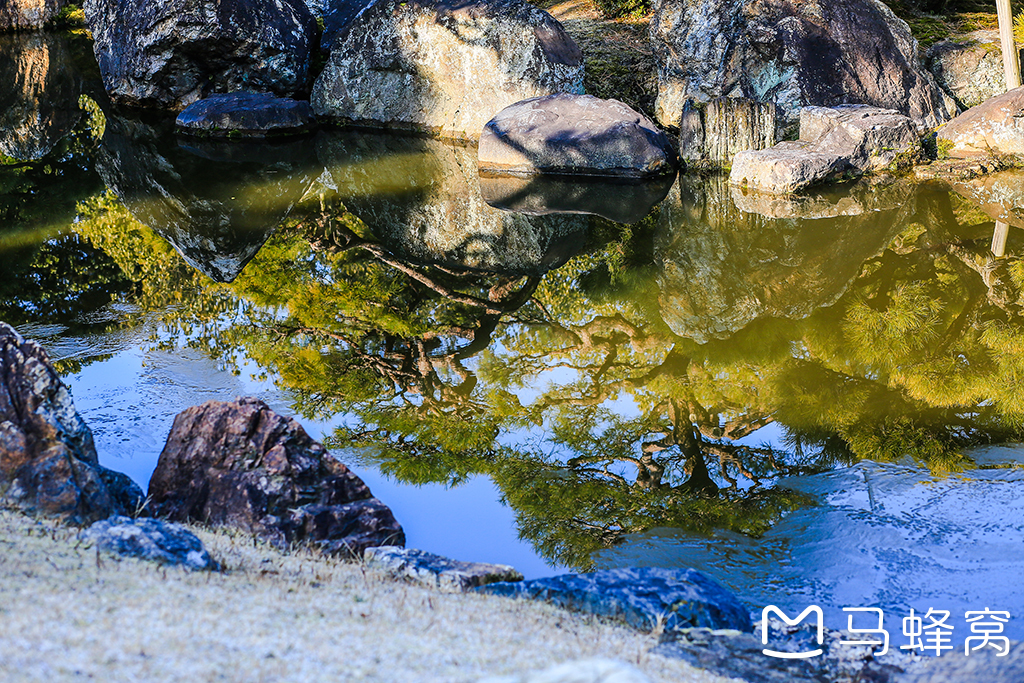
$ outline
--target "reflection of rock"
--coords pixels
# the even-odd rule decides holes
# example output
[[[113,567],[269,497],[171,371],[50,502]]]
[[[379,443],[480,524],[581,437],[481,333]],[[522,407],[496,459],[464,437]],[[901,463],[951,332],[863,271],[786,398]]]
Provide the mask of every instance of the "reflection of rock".
[[[588,179],[571,179],[552,177],[498,177],[480,176],[482,198],[491,206],[508,211],[538,216],[561,213],[581,213],[598,215],[620,223],[635,223],[648,215],[653,207],[664,199],[675,180],[675,176],[663,176],[642,182],[619,183]]]
[[[217,281],[231,282],[255,255],[316,177],[311,168],[312,148],[310,141],[301,139],[288,142],[209,142],[194,140],[177,147],[173,137],[141,123],[110,118],[97,161],[97,169],[107,186],[113,191],[137,219],[168,240],[190,265]]]
[[[487,205],[481,194],[474,149],[434,140],[400,136],[338,133],[318,136],[318,152],[321,163],[326,165],[344,205],[362,220],[392,253],[414,261],[511,274],[538,274],[559,266],[584,245],[588,219],[580,215],[534,216],[506,212]]]
[[[317,115],[378,126],[391,126],[435,133],[447,137],[477,140],[486,122],[501,109],[521,100],[560,92],[582,92],[583,60],[579,49],[557,21],[542,10],[521,0],[380,0],[370,4],[338,33],[329,61],[313,87],[312,106]]]
[[[1024,228],[1024,171],[1012,170],[953,184],[953,188],[956,192],[979,206],[983,212],[995,220],[1020,228]]]
[[[735,186],[730,187],[731,200],[740,211],[756,214],[771,218],[806,219],[833,218],[843,216],[858,216],[874,211],[897,208],[907,199],[907,187],[904,183],[876,184],[861,180],[855,186],[827,187],[815,192],[798,195],[778,195],[754,192]]]
[[[838,299],[858,273],[862,263],[885,246],[896,225],[900,204],[899,195],[909,196],[909,185],[881,195],[881,208],[869,202],[870,209],[854,216],[852,211],[834,211],[837,200],[830,200],[824,217],[811,219],[773,218],[740,210],[731,199],[724,179],[703,180],[682,176],[662,205],[659,243],[656,247],[661,267],[661,312],[672,332],[702,343],[714,338],[725,338],[760,317],[802,318]],[[799,213],[801,209],[770,204],[765,213]],[[875,196],[868,192],[865,201],[872,202]]]
[[[0,31],[28,29],[39,29],[56,17],[64,3],[64,0],[0,0]]]
[[[63,37],[46,33],[0,35],[0,154],[20,160],[34,160],[45,156],[78,122],[83,113],[79,106],[80,82],[71,64],[70,52]]]

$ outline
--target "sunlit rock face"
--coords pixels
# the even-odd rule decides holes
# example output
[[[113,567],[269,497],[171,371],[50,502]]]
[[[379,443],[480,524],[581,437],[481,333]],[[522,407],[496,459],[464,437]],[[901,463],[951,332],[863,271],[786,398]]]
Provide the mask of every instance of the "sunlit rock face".
[[[41,28],[50,21],[55,18],[65,3],[61,0],[0,0],[0,31]]]
[[[219,283],[233,281],[301,198],[316,176],[311,141],[302,139],[286,143],[206,142],[187,138],[178,143],[170,134],[140,122],[110,117],[97,160],[97,169],[106,184],[138,220],[169,241],[190,265]]]
[[[94,41],[94,49],[106,90],[112,99],[125,105],[179,110],[210,94],[240,91],[271,92],[284,98],[308,91],[309,61],[316,21],[302,0],[277,0],[265,3],[252,0],[87,0],[83,6]]]
[[[83,113],[78,103],[81,88],[80,81],[72,67],[69,51],[65,40],[59,36],[43,33],[19,34],[0,36],[0,154],[19,160],[35,160],[43,157],[69,132],[80,119]]]
[[[487,204],[481,194],[474,149],[423,138],[361,134],[333,134],[318,137],[318,156],[345,207],[358,216],[393,255],[421,263],[517,275],[539,274],[560,266],[585,244],[589,219],[579,215],[529,215],[500,210]]]
[[[969,200],[994,220],[1006,223],[1017,228],[1024,228],[1024,172],[1017,170],[1010,170],[954,184],[953,189],[959,194]]]
[[[725,180],[695,180],[682,175],[661,208],[657,253],[660,264],[661,314],[672,332],[700,343],[727,337],[759,318],[774,317],[800,319],[838,299],[857,275],[863,262],[884,248],[897,229],[901,209],[911,196],[910,186],[898,185],[887,188],[862,188],[858,194],[825,195],[788,200],[770,195],[747,195],[741,190],[730,191]]]
[[[677,127],[686,100],[706,101],[724,96],[774,102],[788,121],[795,122],[801,107],[808,105],[867,104],[900,111],[926,127],[934,127],[955,113],[955,106],[918,62],[918,46],[907,25],[877,0],[657,0],[651,23],[651,43],[658,63],[659,89],[655,116],[664,125]]]
[[[377,126],[420,130],[451,138],[478,139],[485,123],[500,110],[518,101],[559,92],[583,93],[583,55],[561,25],[545,12],[521,0],[455,2],[451,0],[384,0],[371,4],[339,32],[332,47],[330,60],[316,82],[311,100],[316,115]]]

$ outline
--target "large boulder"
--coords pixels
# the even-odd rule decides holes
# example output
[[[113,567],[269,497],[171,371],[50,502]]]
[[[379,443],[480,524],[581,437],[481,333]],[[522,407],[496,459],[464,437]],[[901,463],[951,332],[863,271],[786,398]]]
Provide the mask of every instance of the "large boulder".
[[[69,392],[50,362],[46,352],[35,342],[26,340],[8,325],[0,322],[0,504],[15,506],[30,513],[55,517],[70,523],[84,525],[117,513],[135,513],[141,502],[142,492],[124,476],[107,470],[99,465],[91,431],[75,408]]]
[[[113,100],[131,106],[179,110],[209,94],[239,91],[267,91],[287,98],[308,91],[310,56],[316,21],[302,0],[281,0],[271,3],[249,0],[86,0],[84,7],[104,85]]]
[[[976,106],[986,100],[1004,92],[1006,88],[1005,72],[1002,61],[1000,40],[997,30],[974,31],[958,40],[943,40],[930,46],[924,56],[925,64],[941,88],[956,100],[957,104],[964,109]]]
[[[478,140],[485,123],[498,111],[518,101],[559,92],[583,93],[583,58],[579,49],[555,18],[522,0],[383,0],[370,4],[342,29],[335,40],[328,64],[315,83],[311,102],[317,116],[375,126],[420,130],[451,138]]]
[[[925,127],[934,127],[952,116],[954,107],[919,63],[917,43],[906,24],[877,0],[657,0],[651,23],[651,38],[659,72],[659,91],[656,109],[657,120],[667,126],[678,126],[686,100],[707,101],[723,96],[775,102],[788,123],[795,124],[801,108],[808,105],[868,104],[898,110]]]
[[[70,52],[65,37],[43,32],[35,32],[0,36],[0,154],[19,160],[35,160],[44,157],[69,132],[82,117],[83,112],[79,105],[81,82],[71,63]]]
[[[961,114],[940,129],[937,137],[939,148],[951,157],[960,158],[1000,155],[1024,155],[1024,86],[991,98]]]
[[[148,487],[153,515],[175,521],[196,521],[246,530],[280,547],[302,542],[313,544],[330,554],[362,554],[367,547],[405,544],[404,532],[392,514],[347,467],[330,456],[324,447],[312,439],[295,420],[281,417],[260,400],[243,397],[232,402],[209,402],[188,409],[177,416]]]
[[[0,31],[35,29],[41,28],[55,18],[65,4],[64,0],[0,0]]]
[[[628,106],[616,100],[604,100],[592,96],[560,93],[514,103],[500,112],[484,125],[478,148],[479,171],[486,173],[514,175],[553,174],[605,176],[629,178],[642,178],[673,173],[678,166],[675,153],[667,136],[651,121]]]

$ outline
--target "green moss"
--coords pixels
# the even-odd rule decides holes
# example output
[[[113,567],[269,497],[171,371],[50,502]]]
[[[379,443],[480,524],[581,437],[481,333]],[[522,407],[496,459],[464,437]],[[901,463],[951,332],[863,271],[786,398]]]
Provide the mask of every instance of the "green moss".
[[[60,11],[56,17],[50,22],[53,27],[61,29],[67,29],[84,28],[86,25],[86,20],[84,12],[80,7],[74,4],[66,4]]]
[[[604,16],[608,18],[627,18],[638,19],[648,14],[651,10],[651,5],[650,0],[596,0],[596,4]]]

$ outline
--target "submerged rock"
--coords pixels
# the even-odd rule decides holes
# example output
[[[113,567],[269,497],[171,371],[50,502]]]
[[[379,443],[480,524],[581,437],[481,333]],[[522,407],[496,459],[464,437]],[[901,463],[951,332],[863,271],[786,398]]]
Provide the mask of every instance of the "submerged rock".
[[[43,158],[76,125],[83,115],[79,102],[81,82],[71,63],[70,51],[64,37],[48,33],[23,33],[0,36],[0,155],[24,161]]]
[[[84,8],[105,88],[113,101],[132,106],[179,110],[207,95],[237,91],[267,91],[287,98],[307,91],[311,49],[316,22],[302,0],[278,0],[272,3],[249,0],[86,0]]]
[[[316,178],[311,140],[259,141],[232,140],[220,143],[195,139],[176,143],[172,134],[136,121],[109,117],[95,166],[103,181],[136,218],[170,242],[188,264],[218,282],[232,282],[262,247]]]
[[[999,155],[1024,155],[1024,87],[1020,87],[991,98],[961,114],[940,129],[937,138],[940,148],[953,158],[988,157]]]
[[[368,566],[383,569],[395,577],[407,579],[446,591],[461,592],[480,586],[501,581],[521,581],[524,577],[511,566],[455,560],[420,550],[388,546],[367,549],[364,557]]]
[[[603,100],[592,96],[559,93],[522,101],[506,107],[485,124],[478,146],[478,162],[481,173],[516,175],[555,174],[642,178],[673,173],[679,166],[667,136],[651,121],[628,106],[616,100]]]
[[[518,101],[559,92],[583,93],[583,54],[557,21],[545,12],[521,0],[467,0],[381,0],[368,5],[336,37],[328,63],[316,82],[312,97],[313,110],[318,116],[376,126],[412,129],[460,139],[478,140],[485,123],[498,111]]]
[[[178,115],[176,122],[177,130],[194,135],[217,137],[284,135],[308,131],[315,124],[308,102],[278,97],[263,93],[230,93],[232,94],[213,95],[193,103]]]
[[[81,539],[92,544],[99,550],[116,555],[136,558],[173,566],[181,566],[193,570],[216,570],[219,566],[210,556],[199,539],[182,525],[149,518],[132,519],[124,516],[115,516],[95,523],[81,533]]]
[[[688,569],[632,568],[605,570],[584,574],[571,574],[522,582],[490,584],[478,589],[482,592],[510,597],[541,599],[569,609],[622,620],[638,629],[653,630],[660,625],[667,631],[690,628],[734,629],[749,632],[752,628],[747,608],[733,595],[702,573]]]
[[[927,129],[949,119],[956,109],[919,63],[918,46],[907,25],[878,0],[683,0],[657,0],[650,26],[652,46],[658,64],[659,86],[656,113],[661,125],[677,127],[686,100],[709,101],[719,97],[740,97],[775,103],[788,123],[795,124],[801,108],[808,105],[829,106],[854,102],[899,110]]]
[[[0,31],[32,29],[38,29],[55,19],[65,4],[65,0],[0,0]]]
[[[243,529],[282,547],[295,543],[315,544],[328,554],[362,554],[367,547],[383,545],[405,545],[404,531],[384,504],[374,498],[366,485],[344,465],[332,458],[323,446],[311,439],[296,421],[279,416],[258,399],[244,398],[228,403],[211,401],[178,414],[149,484],[152,514],[174,521],[190,520]]]
[[[412,262],[514,275],[537,275],[562,265],[584,245],[589,223],[587,217],[572,215],[530,215],[511,213],[491,207],[482,198],[474,149],[435,140],[391,135],[343,134],[321,135],[318,139],[318,156],[344,205],[363,221],[391,254]]]
[[[111,491],[105,480],[119,481],[119,477],[99,465],[91,431],[75,408],[69,392],[50,362],[46,352],[35,342],[26,340],[8,325],[0,322],[0,503],[14,506],[27,512],[55,517],[73,524],[87,524],[115,513],[134,512],[141,503],[142,493],[135,485],[122,485]]]

